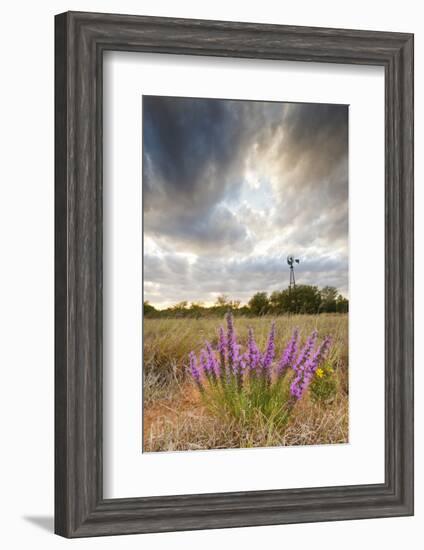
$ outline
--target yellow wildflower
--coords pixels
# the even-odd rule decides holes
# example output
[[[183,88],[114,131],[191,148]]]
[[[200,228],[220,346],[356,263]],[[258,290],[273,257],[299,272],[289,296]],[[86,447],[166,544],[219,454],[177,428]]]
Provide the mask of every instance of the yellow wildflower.
[[[323,378],[324,374],[324,370],[322,368],[318,368],[316,371],[316,375],[320,378]]]

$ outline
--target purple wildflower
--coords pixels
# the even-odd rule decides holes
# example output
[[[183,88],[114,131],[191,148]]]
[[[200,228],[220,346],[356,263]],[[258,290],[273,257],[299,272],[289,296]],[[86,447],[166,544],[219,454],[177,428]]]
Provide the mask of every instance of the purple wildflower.
[[[302,372],[298,372],[292,382],[290,386],[290,391],[291,395],[297,399],[297,400],[300,399],[303,393],[303,384],[302,386],[303,378],[303,374]]]
[[[206,351],[208,359],[209,367],[211,374],[214,379],[219,378],[220,374],[220,366],[215,354],[215,353],[211,345],[207,340],[205,344],[206,348]]]
[[[237,386],[240,392],[242,388],[243,384],[243,376],[247,366],[248,362],[248,353],[239,354],[240,346],[238,346],[238,350],[237,361],[234,363],[233,368],[237,383]]]
[[[307,365],[307,369],[313,374],[315,373],[320,363],[327,353],[329,349],[331,343],[331,339],[328,335],[323,341],[316,351],[312,358],[308,361]]]
[[[201,375],[199,367],[198,369],[196,354],[192,351],[189,355],[189,360],[190,362],[189,367],[189,371],[193,379],[198,387],[200,391],[203,391],[203,387],[201,381]]]
[[[215,381],[217,376],[216,373],[216,360],[214,356],[213,350],[208,342],[206,342],[206,348],[201,350],[199,358],[204,373],[208,379]]]
[[[317,338],[317,333],[315,329],[308,338],[297,359],[292,368],[296,371],[303,368],[306,361],[308,360],[313,349]]]
[[[275,354],[275,322],[273,322],[271,328],[268,339],[267,346],[265,352],[263,356],[262,365],[263,371],[266,379],[269,381],[271,380],[271,368],[272,364]]]
[[[199,357],[199,362],[202,368],[203,372],[206,376],[209,376],[209,366],[208,359],[206,353],[204,349],[203,348],[200,352]]]
[[[246,369],[249,363],[249,356],[248,352],[246,352],[244,353],[239,355],[239,363],[241,372],[244,372]]]
[[[248,339],[248,364],[251,371],[255,371],[260,362],[261,355],[256,343],[254,339],[254,334],[252,328],[249,328]]]
[[[223,382],[226,370],[227,343],[225,335],[224,328],[221,326],[219,330],[218,349],[219,354],[220,358],[220,374]]]
[[[313,375],[309,369],[304,369],[306,370],[299,369],[290,387],[290,391],[293,397],[294,397],[298,400],[301,398],[308,386],[311,379]]]
[[[219,334],[218,349],[220,355],[221,361],[221,365],[225,364],[226,346],[226,340],[224,330],[225,329],[221,326],[219,330]]]
[[[328,351],[331,343],[331,337],[326,337],[310,359],[309,356],[311,352],[309,352],[308,357],[302,366],[297,369],[295,377],[290,387],[291,395],[297,399],[300,399],[308,387],[320,363]]]
[[[317,349],[312,357],[305,363],[302,383],[301,384],[302,389],[302,393],[304,393],[308,387],[311,382],[316,371],[320,363],[327,353],[329,349],[331,342],[331,337],[326,337],[321,344]]]
[[[239,347],[236,340],[236,336],[234,328],[232,312],[229,312],[226,317],[227,323],[227,352],[229,369],[235,374],[237,369],[237,364],[239,353]]]
[[[283,352],[282,356],[278,365],[277,370],[278,375],[280,375],[287,372],[288,367],[292,366],[297,352],[298,336],[298,329],[294,329],[292,336]]]

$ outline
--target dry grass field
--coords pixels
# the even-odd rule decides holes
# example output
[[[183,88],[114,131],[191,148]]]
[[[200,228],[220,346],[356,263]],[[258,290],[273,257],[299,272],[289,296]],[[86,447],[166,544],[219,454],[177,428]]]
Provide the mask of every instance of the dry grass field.
[[[206,339],[216,346],[218,329],[225,321],[217,318],[183,319],[144,319],[143,426],[143,452],[208,449],[343,443],[348,442],[348,316],[344,314],[321,314],[280,316],[275,318],[268,316],[252,318],[236,317],[235,324],[238,338],[242,346],[246,344],[249,326],[253,328],[256,340],[261,349],[265,347],[271,322],[275,320],[276,342],[276,357],[280,356],[294,329],[298,328],[303,341],[315,328],[320,336],[332,335],[332,345],[329,356],[334,379],[335,392],[330,398],[321,400],[312,399],[309,391],[297,402],[287,423],[283,426],[265,419],[258,418],[252,423],[247,423],[233,418],[214,415],[205,405],[197,388],[187,373],[188,356],[191,351],[199,352]]]

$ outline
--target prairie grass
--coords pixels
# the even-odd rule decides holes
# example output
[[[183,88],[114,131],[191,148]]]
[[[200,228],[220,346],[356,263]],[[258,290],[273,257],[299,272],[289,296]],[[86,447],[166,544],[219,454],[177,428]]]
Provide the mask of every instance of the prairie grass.
[[[305,338],[315,328],[321,336],[332,335],[332,346],[328,361],[334,370],[334,396],[325,400],[313,399],[309,393],[298,402],[289,418],[285,418],[283,414],[271,416],[254,411],[246,417],[246,408],[242,402],[237,410],[225,415],[225,406],[214,412],[201,397],[186,370],[190,351],[200,352],[206,339],[216,346],[218,337],[217,328],[225,321],[216,318],[184,319],[144,319],[144,373],[143,450],[147,452],[187,450],[341,443],[348,442],[348,316],[344,314],[322,314],[316,315],[267,316],[252,318],[236,317],[236,328],[238,339],[245,346],[249,327],[253,328],[256,341],[261,348],[265,347],[271,322],[275,319],[276,341],[276,356],[280,355],[294,328],[298,327],[301,338]],[[237,399],[232,402],[237,407]]]

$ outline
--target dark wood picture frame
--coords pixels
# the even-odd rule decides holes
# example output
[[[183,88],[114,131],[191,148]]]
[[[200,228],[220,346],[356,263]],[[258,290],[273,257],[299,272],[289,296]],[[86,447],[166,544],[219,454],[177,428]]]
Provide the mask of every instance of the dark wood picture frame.
[[[76,537],[277,524],[413,515],[413,34],[316,28],[87,13],[68,12],[57,16],[55,22],[55,402],[55,532],[66,537]],[[119,499],[103,499],[102,487],[102,56],[105,50],[113,50],[373,65],[384,66],[385,77],[385,480],[382,484]]]

